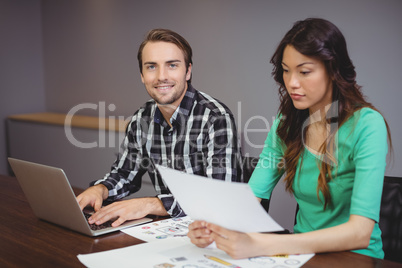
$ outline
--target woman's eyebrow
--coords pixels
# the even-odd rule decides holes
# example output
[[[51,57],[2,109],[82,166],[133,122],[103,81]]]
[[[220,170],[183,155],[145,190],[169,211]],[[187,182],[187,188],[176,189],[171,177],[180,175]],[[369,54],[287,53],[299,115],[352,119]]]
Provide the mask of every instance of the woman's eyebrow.
[[[296,67],[301,67],[308,64],[313,64],[313,65],[316,63],[312,62],[304,62],[302,63],[297,65]],[[285,67],[289,67],[285,64],[287,63],[282,62],[282,65],[287,66]]]

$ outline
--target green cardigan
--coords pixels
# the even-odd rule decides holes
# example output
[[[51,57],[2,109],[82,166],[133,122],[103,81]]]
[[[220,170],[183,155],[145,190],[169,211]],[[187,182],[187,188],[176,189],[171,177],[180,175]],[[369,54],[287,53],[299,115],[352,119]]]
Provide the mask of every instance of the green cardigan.
[[[378,225],[383,182],[388,148],[387,143],[387,130],[383,117],[377,112],[369,108],[363,108],[352,115],[339,129],[336,135],[335,142],[336,147],[334,155],[336,159],[335,167],[332,172],[333,180],[329,182],[332,203],[324,211],[323,194],[319,193],[320,201],[317,196],[317,188],[319,172],[318,167],[320,156],[305,148],[299,161],[293,185],[295,199],[299,205],[299,210],[296,217],[297,223],[294,227],[294,233],[302,233],[335,226],[347,222],[351,214],[363,216],[375,220],[375,225],[371,237],[370,244],[367,249],[353,250],[355,252],[378,258],[384,258],[382,247],[381,232]],[[260,198],[269,199],[275,186],[282,176],[277,167],[284,153],[284,146],[276,132],[279,122],[277,118],[270,130],[258,163],[249,183],[255,195]]]

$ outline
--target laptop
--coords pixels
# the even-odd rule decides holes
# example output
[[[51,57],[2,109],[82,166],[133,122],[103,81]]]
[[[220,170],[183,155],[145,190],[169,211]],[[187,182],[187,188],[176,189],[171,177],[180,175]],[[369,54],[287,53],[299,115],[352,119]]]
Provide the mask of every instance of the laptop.
[[[158,165],[155,165],[162,178],[165,182],[172,194],[174,195],[184,212],[194,220],[203,220],[220,225],[226,228],[242,232],[279,232],[284,230],[263,208],[253,193],[249,185],[245,183],[227,182],[220,180],[207,178],[192,174],[187,173]]]
[[[126,222],[118,227],[111,227],[110,224],[105,228],[89,224],[86,217],[80,208],[70,184],[63,170],[59,168],[39,164],[12,158],[8,158],[10,164],[25,195],[34,213],[38,218],[46,221],[78,232],[90,236],[97,236],[105,234],[152,221],[149,217]],[[91,229],[91,225],[96,230]]]

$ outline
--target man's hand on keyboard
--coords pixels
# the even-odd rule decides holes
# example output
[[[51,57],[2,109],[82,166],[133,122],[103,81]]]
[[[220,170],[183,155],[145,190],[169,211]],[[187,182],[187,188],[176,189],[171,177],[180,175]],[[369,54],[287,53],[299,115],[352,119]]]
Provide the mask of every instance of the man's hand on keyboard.
[[[98,210],[90,217],[88,222],[91,224],[96,224],[98,225],[110,220],[114,220],[111,226],[115,227],[120,225],[126,221],[129,220],[139,219],[144,217],[149,214],[165,216],[168,215],[160,200],[155,197],[148,197],[144,198],[135,198],[127,200],[117,201]]]
[[[104,185],[100,184],[90,187],[89,188],[79,195],[77,196],[77,200],[82,211],[86,206],[90,206],[93,207],[95,211],[97,211],[101,209],[104,198],[105,200],[108,196],[108,190]]]

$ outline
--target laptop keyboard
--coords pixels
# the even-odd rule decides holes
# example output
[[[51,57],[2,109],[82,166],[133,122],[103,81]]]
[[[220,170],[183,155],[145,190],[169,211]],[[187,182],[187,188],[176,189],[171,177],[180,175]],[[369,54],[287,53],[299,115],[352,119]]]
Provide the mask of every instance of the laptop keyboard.
[[[101,230],[103,229],[112,227],[112,221],[108,221],[104,223],[99,225],[93,224],[89,224],[90,228],[95,231],[97,230]],[[91,215],[84,212],[84,214],[87,221]]]

